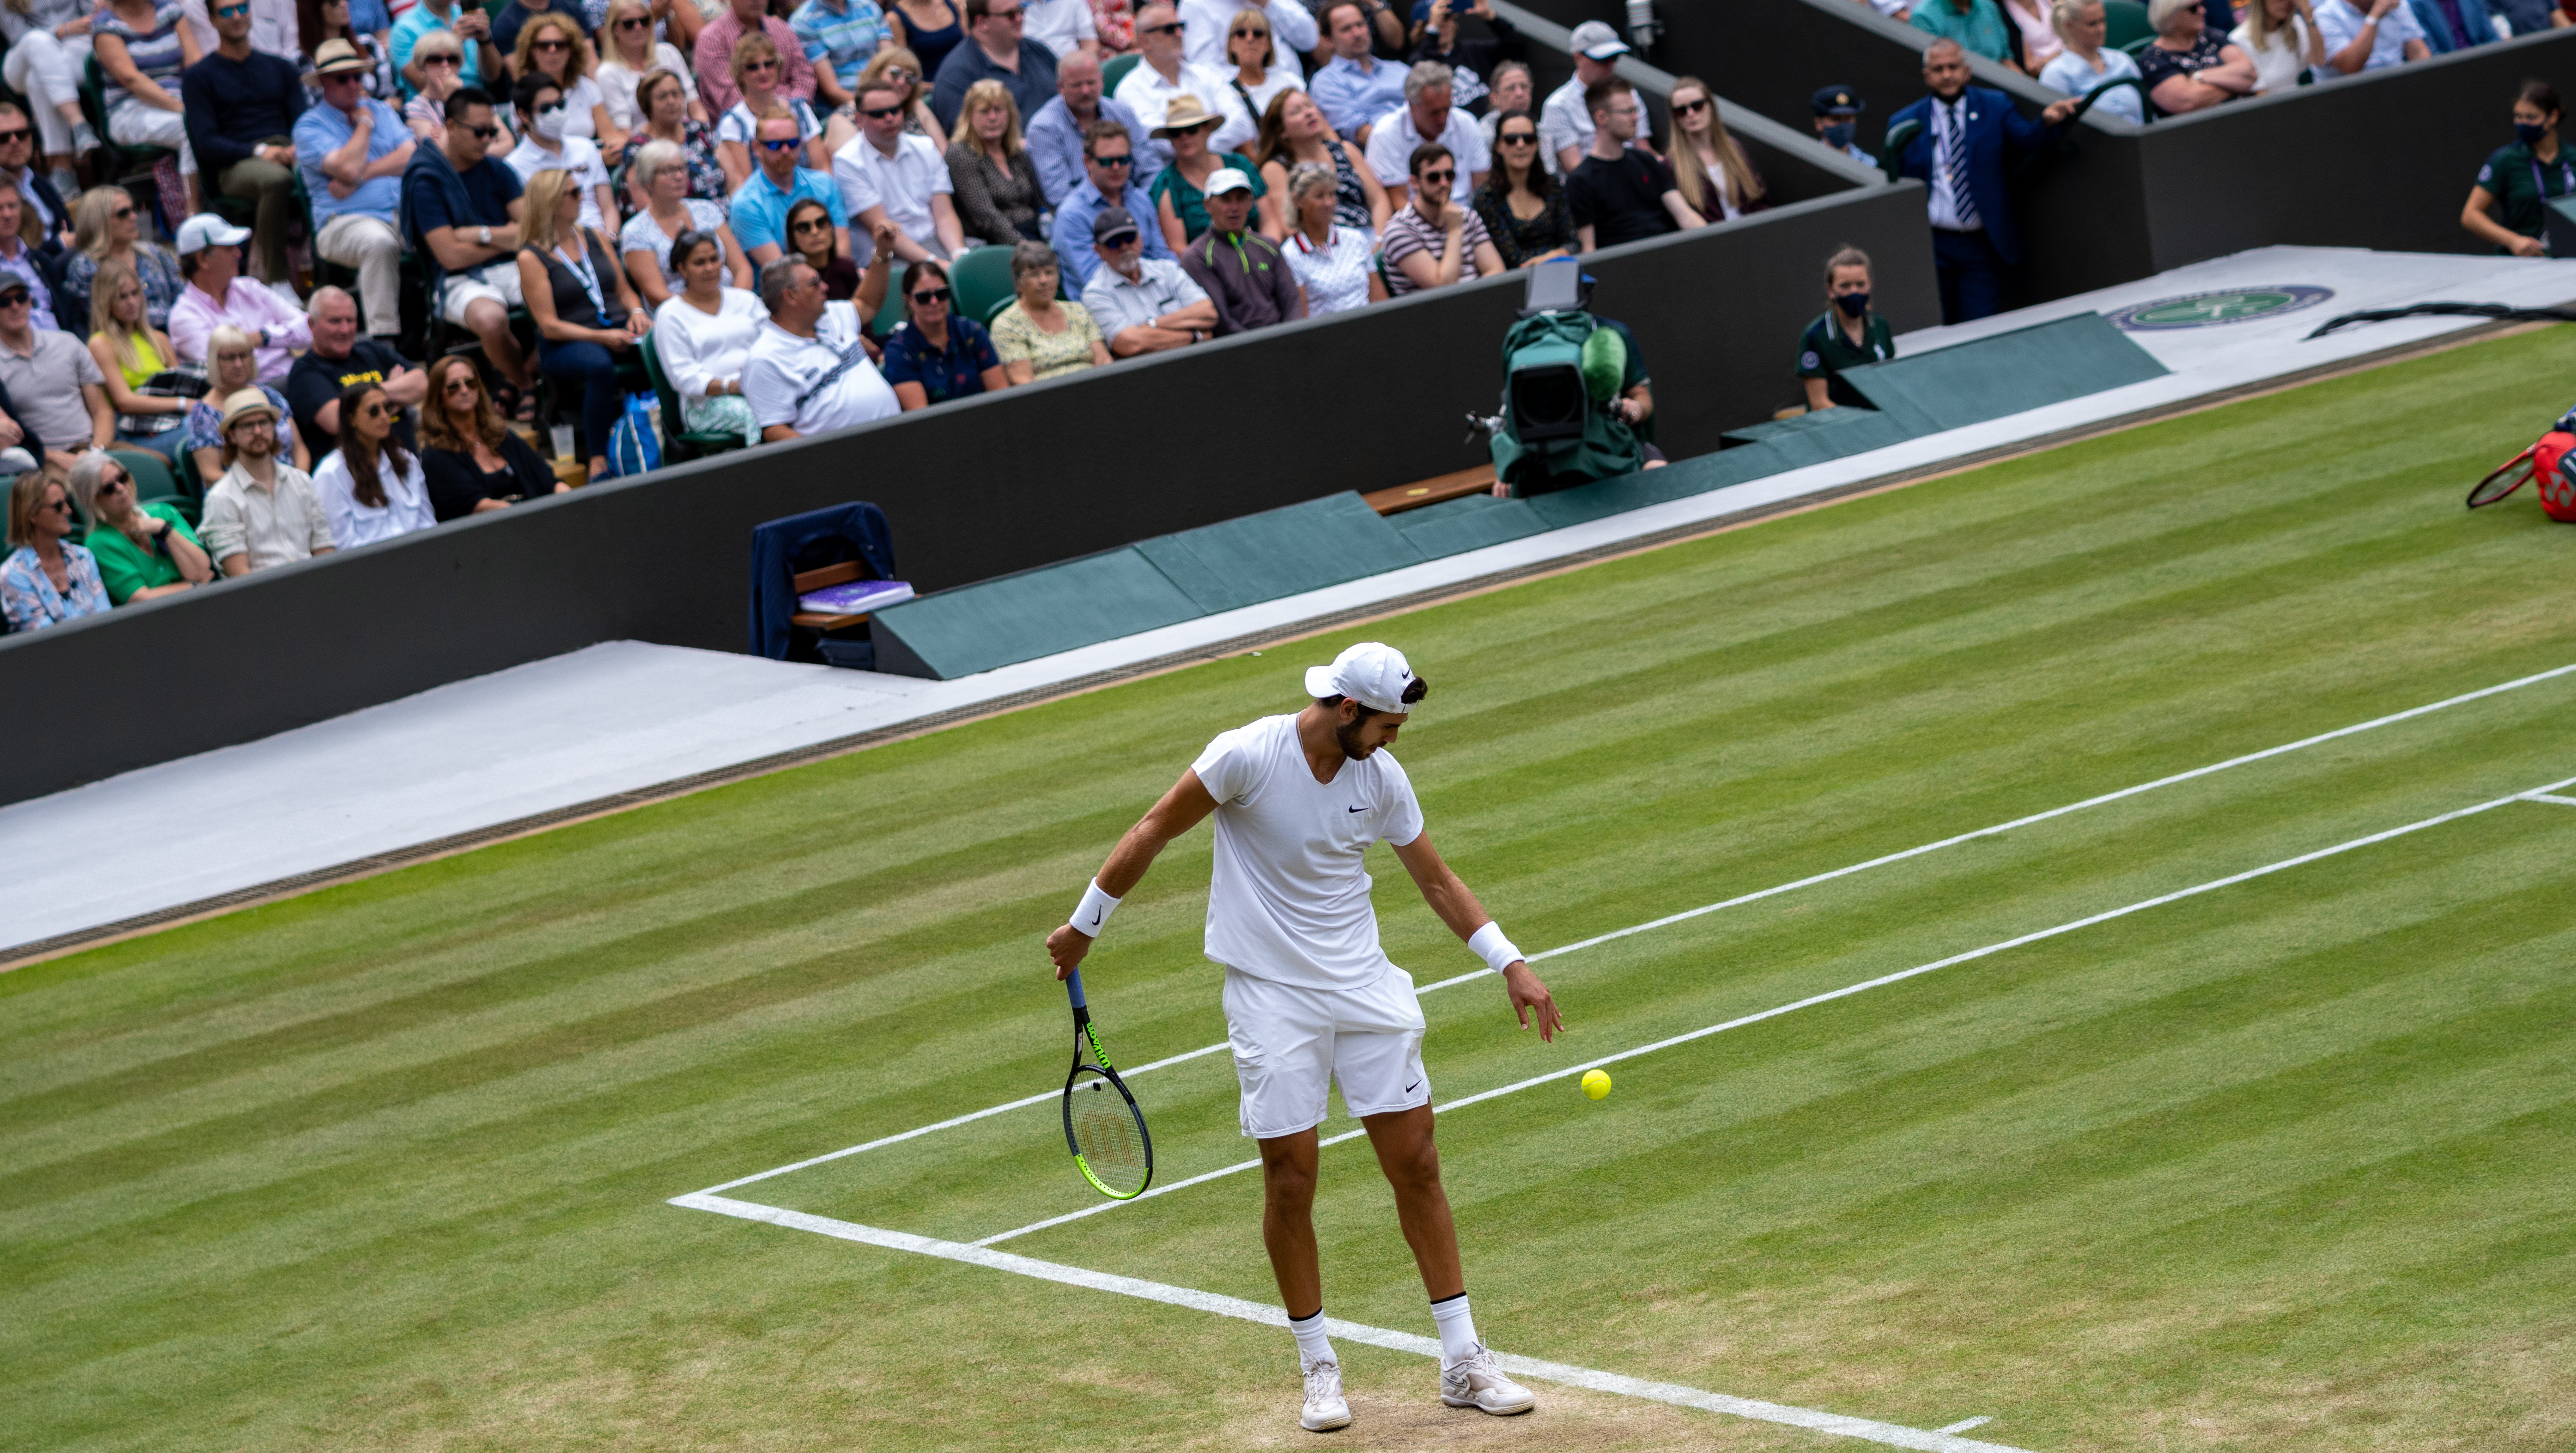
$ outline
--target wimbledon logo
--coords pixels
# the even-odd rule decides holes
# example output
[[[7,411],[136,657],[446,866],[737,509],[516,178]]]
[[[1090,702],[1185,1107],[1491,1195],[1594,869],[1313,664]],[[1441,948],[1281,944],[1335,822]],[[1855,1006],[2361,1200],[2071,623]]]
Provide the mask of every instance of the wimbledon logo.
[[[2277,316],[2315,306],[2335,296],[2331,288],[2302,285],[2222,290],[2161,299],[2112,311],[2106,315],[2113,324],[2126,331],[2157,331],[2217,326]]]

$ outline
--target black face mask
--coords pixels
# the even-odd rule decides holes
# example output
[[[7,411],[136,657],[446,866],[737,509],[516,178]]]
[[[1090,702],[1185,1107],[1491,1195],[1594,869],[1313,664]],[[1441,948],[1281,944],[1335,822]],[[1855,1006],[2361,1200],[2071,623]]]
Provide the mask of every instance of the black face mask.
[[[1856,122],[1845,121],[1825,127],[1820,134],[1821,138],[1827,145],[1840,148],[1850,145],[1856,131]]]
[[[2546,135],[2548,129],[2545,125],[2517,123],[2515,129],[2519,141],[2527,147],[2536,146]]]
[[[1836,295],[1833,299],[1834,304],[1848,317],[1857,318],[1866,312],[1871,294],[1866,290]]]

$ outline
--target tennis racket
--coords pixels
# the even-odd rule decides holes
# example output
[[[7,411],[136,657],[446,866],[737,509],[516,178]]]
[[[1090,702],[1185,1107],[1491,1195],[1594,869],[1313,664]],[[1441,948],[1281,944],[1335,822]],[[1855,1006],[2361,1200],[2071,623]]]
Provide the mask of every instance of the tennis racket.
[[[2467,496],[2467,507],[2475,509],[2498,502],[2511,495],[2532,478],[2536,465],[2535,455],[2540,445],[2536,444],[2520,453],[2479,482]]]
[[[1078,968],[1066,976],[1075,1027],[1074,1058],[1063,1096],[1063,1124],[1068,1147],[1085,1178],[1103,1195],[1123,1201],[1141,1195],[1151,1181],[1153,1169],[1151,1144],[1144,1119],[1131,1094],[1102,1054],[1092,1025]]]

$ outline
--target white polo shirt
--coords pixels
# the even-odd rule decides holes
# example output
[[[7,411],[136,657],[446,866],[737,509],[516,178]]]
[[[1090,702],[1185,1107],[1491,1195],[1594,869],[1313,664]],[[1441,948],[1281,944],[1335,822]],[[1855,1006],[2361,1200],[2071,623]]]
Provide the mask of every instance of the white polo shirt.
[[[1472,174],[1491,171],[1491,157],[1480,126],[1463,108],[1451,106],[1438,138],[1422,137],[1409,105],[1400,107],[1374,124],[1365,155],[1378,180],[1385,185],[1410,184],[1409,159],[1414,150],[1426,140],[1437,140],[1449,149],[1457,166],[1450,196],[1454,203],[1464,208],[1474,193]]]
[[[1077,49],[1082,40],[1097,40],[1096,20],[1088,0],[1023,0],[1023,38],[1047,46],[1060,62]]]
[[[1267,717],[1214,738],[1191,768],[1219,806],[1214,815],[1214,863],[1204,941],[1207,958],[1258,978],[1330,991],[1365,988],[1393,967],[1380,946],[1363,854],[1372,842],[1408,845],[1424,831],[1422,812],[1406,774],[1386,748],[1341,765],[1332,783],[1317,783],[1306,759],[1292,714]]]
[[[1225,118],[1209,140],[1211,151],[1238,150],[1257,135],[1258,122],[1236,96],[1225,73],[1184,60],[1178,81],[1168,81],[1147,61],[1135,65],[1117,87],[1114,98],[1129,107],[1149,131],[1163,124],[1172,101],[1182,94],[1195,95],[1208,113]],[[1152,177],[1139,173],[1138,185],[1149,185]],[[1158,144],[1167,148],[1169,141],[1158,139]]]
[[[875,365],[862,355],[827,386],[815,387],[860,341],[861,321],[851,302],[828,302],[813,339],[797,336],[772,321],[764,321],[751,347],[740,386],[759,427],[785,424],[805,437],[900,414],[900,404]]]
[[[852,246],[863,266],[873,248],[862,249],[859,216],[867,207],[882,204],[889,222],[914,241],[938,255],[942,252],[931,210],[932,195],[954,192],[950,174],[940,149],[926,137],[908,133],[900,135],[894,156],[885,156],[863,132],[833,154],[832,171],[847,216],[851,219]]]
[[[1545,98],[1538,117],[1540,148],[1544,165],[1551,174],[1560,174],[1558,152],[1569,146],[1588,154],[1595,130],[1585,99],[1585,87],[1577,76],[1567,81]]]

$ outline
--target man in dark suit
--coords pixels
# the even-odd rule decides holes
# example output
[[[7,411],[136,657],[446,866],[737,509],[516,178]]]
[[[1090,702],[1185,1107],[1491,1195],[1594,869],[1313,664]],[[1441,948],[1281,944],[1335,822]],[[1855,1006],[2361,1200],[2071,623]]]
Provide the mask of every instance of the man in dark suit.
[[[1896,112],[1889,119],[1890,130],[1910,120],[1922,128],[1905,146],[1900,173],[1926,182],[1944,324],[1986,317],[1999,310],[2004,272],[2021,260],[2021,245],[2006,189],[2006,158],[2036,149],[2080,104],[2071,98],[2050,105],[2037,123],[2021,116],[2008,94],[1973,84],[1965,52],[1953,41],[1941,38],[1925,48],[1923,74],[1932,94]]]

